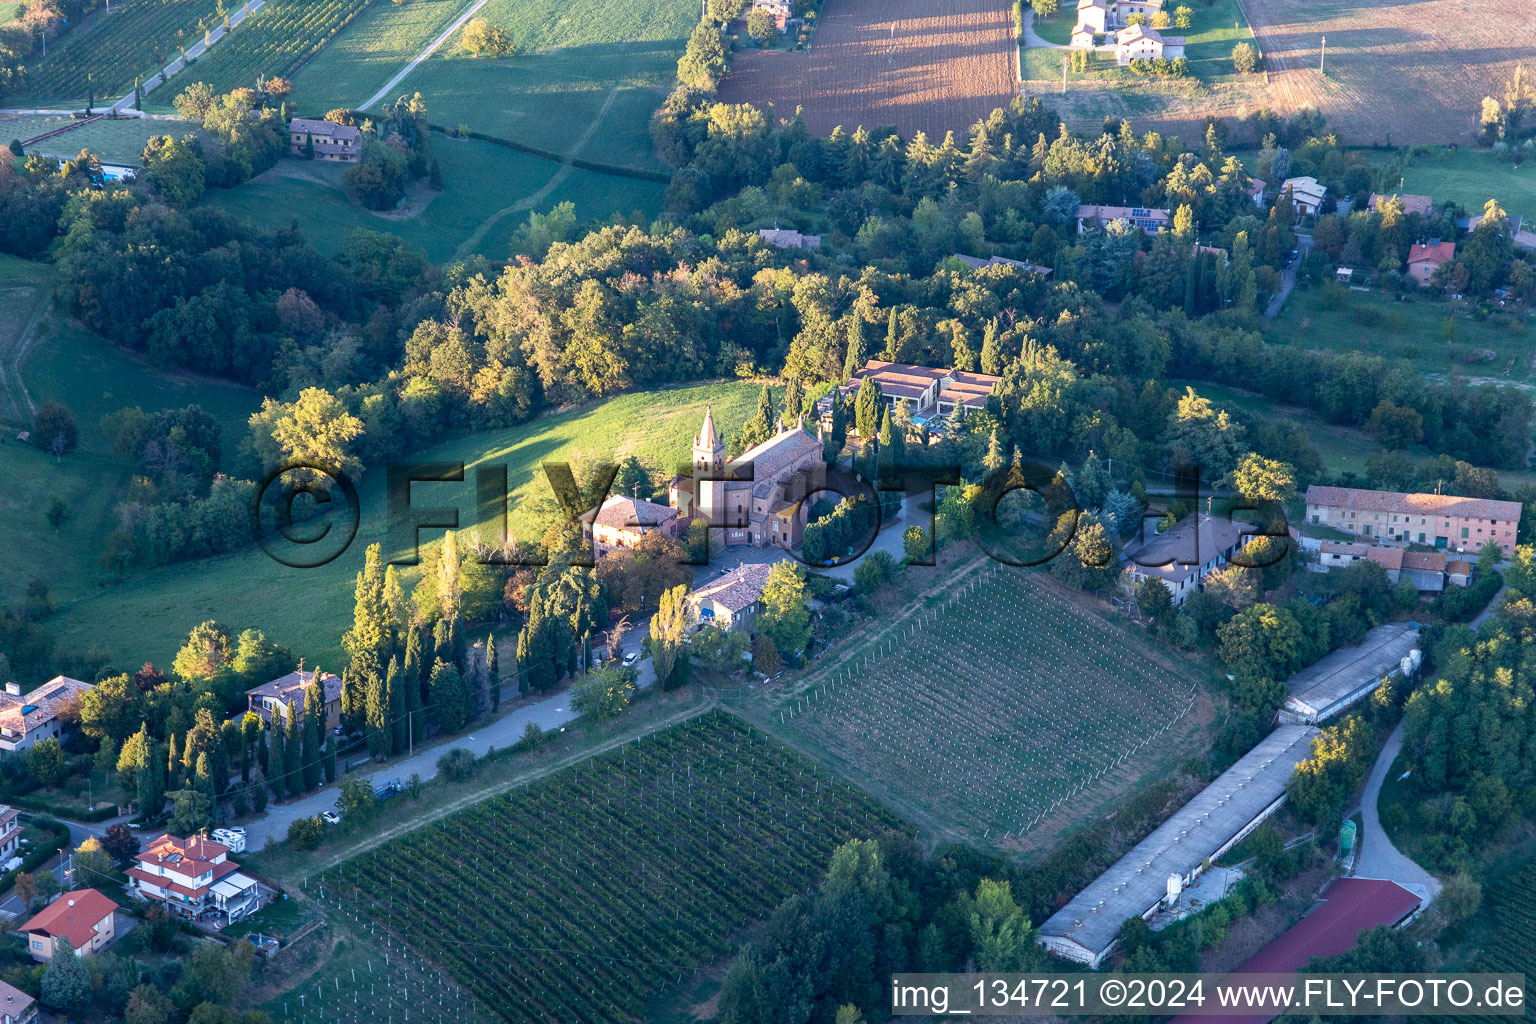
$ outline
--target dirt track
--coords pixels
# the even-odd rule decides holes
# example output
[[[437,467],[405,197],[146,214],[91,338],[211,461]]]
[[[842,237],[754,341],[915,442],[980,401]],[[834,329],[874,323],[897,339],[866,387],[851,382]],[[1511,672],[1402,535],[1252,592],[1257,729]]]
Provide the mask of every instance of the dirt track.
[[[810,53],[752,50],[734,54],[732,72],[720,87],[720,98],[728,102],[773,103],[777,116],[789,118],[800,105],[810,131],[824,135],[840,124],[851,132],[855,126],[894,126],[906,137],[925,130],[937,142],[946,130],[960,132],[1016,96],[1015,52],[1009,8],[998,0],[827,0]]]

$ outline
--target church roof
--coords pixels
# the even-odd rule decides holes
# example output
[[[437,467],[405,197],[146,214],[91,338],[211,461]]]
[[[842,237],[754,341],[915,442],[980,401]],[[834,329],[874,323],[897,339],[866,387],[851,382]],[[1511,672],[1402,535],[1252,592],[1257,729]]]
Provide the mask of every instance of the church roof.
[[[767,480],[791,468],[800,460],[813,455],[819,458],[822,447],[821,441],[805,432],[802,421],[744,452],[730,463],[732,467],[743,468],[750,464],[753,468],[755,481]]]
[[[694,449],[707,447],[711,450],[723,446],[723,441],[714,425],[711,406],[707,405],[703,421],[699,433],[694,440]]]

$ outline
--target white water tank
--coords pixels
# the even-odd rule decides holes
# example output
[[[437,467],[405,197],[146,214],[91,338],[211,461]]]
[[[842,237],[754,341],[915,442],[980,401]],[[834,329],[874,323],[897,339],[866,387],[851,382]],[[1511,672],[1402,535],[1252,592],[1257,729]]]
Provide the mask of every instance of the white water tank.
[[[1167,905],[1171,907],[1176,901],[1182,890],[1182,877],[1177,873],[1170,873],[1167,882]]]

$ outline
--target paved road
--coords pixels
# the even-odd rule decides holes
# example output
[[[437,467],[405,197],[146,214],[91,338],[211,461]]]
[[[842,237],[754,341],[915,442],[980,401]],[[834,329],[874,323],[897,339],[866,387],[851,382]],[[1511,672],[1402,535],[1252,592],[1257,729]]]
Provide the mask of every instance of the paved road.
[[[194,60],[203,54],[211,44],[215,44],[227,34],[221,23],[212,29],[206,42],[200,40],[186,49],[187,61],[179,56],[150,78],[142,83],[141,91],[145,96],[184,68],[188,60]],[[266,0],[250,0],[249,4],[229,13],[231,30],[265,6]],[[135,95],[131,91],[109,107],[111,111],[121,113],[132,109]]]
[[[58,882],[62,891],[80,887],[89,887],[93,882],[84,878],[76,880],[70,864],[63,858],[55,855],[39,871],[49,871]],[[102,836],[110,825],[122,819],[113,819],[99,823],[85,823],[65,821],[70,833],[70,845],[64,852],[66,856],[88,838]],[[19,898],[10,893],[0,904],[0,917],[10,918],[22,915],[27,909]],[[31,817],[31,812],[25,812]]]
[[[1312,248],[1312,239],[1310,235],[1297,234],[1297,257],[1290,267],[1283,270],[1281,274],[1282,284],[1280,291],[1273,296],[1264,313],[1265,317],[1271,318],[1277,315],[1294,287],[1296,280],[1296,272]]]
[[[477,0],[474,4],[459,16],[441,35],[434,40],[370,98],[358,106],[358,110],[364,110],[379,102],[413,70],[433,53],[459,29],[485,4],[487,0]]]
[[[380,781],[395,779],[406,782],[414,772],[426,781],[437,774],[436,761],[451,749],[467,749],[479,758],[493,747],[500,749],[512,746],[521,738],[528,722],[533,722],[547,732],[558,730],[579,717],[570,707],[570,690],[525,704],[498,720],[484,725],[454,739],[425,748],[411,757],[381,765],[360,768],[358,773],[372,775]],[[270,804],[264,816],[245,823],[248,850],[260,850],[269,836],[276,841],[285,840],[289,824],[302,817],[310,817],[335,807],[338,785],[329,785],[288,804]],[[643,689],[655,682],[653,663],[648,658],[638,662],[639,686]],[[638,643],[631,635],[624,647],[629,651]]]
[[[1379,791],[1403,743],[1404,727],[1400,722],[1388,739],[1371,773],[1363,794],[1360,808],[1363,819],[1363,833],[1354,871],[1355,876],[1388,879],[1396,882],[1431,901],[1441,888],[1441,882],[1394,846],[1381,826],[1378,814]]]

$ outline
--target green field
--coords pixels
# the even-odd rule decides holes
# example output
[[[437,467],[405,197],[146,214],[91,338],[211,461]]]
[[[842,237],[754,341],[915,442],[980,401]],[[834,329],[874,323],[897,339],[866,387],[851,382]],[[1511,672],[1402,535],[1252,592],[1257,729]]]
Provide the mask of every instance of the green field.
[[[526,221],[530,208],[542,213],[564,200],[574,203],[579,220],[606,220],[613,214],[639,212],[646,221],[659,212],[664,185],[563,166],[551,160],[484,142],[432,136],[432,146],[441,166],[446,189],[433,193],[424,181],[413,186],[405,208],[381,214],[366,210],[345,195],[342,166],[284,158],[277,167],[234,189],[207,192],[202,202],[261,223],[271,223],[274,211],[304,211],[301,226],[306,237],[322,252],[335,253],[349,232],[360,227],[396,234],[424,251],[432,262],[447,262],[472,254],[507,260],[514,230]]]
[[[200,40],[199,20],[210,27],[216,26],[218,0],[118,0],[109,12],[98,10],[49,46],[48,56],[29,63],[24,94],[7,99],[10,106],[85,104],[90,89],[99,103],[109,104],[132,90],[135,77],[147,78],[178,53],[177,31],[184,33],[183,41],[188,47]]]
[[[1233,71],[1231,63],[1231,50],[1239,42],[1254,43],[1254,37],[1238,0],[1221,0],[1208,6],[1203,3],[1187,3],[1194,11],[1193,27],[1189,30],[1167,29],[1165,35],[1184,35],[1186,40],[1185,54],[1193,75],[1207,83],[1240,79]]]
[[[0,491],[0,546],[11,564],[26,569],[0,574],[0,605],[18,599],[34,572],[45,580],[57,601],[98,593],[108,577],[95,561],[104,536],[118,525],[115,509],[130,469],[111,451],[96,426],[103,415],[134,404],[149,411],[198,403],[221,421],[225,452],[232,452],[244,434],[246,417],[260,405],[256,392],[236,385],[160,371],[53,315],[44,316],[20,364],[19,376],[33,405],[59,400],[71,410],[79,425],[79,449],[60,462],[34,446],[15,443],[15,414],[4,414],[10,403],[0,394],[0,421],[8,421],[0,448],[0,478],[8,482]],[[46,267],[0,256],[0,352],[7,384],[13,383],[13,353],[36,300],[45,295],[49,280]],[[47,525],[43,515],[52,497],[59,497],[71,510],[71,518],[57,532]]]
[[[199,130],[196,124],[177,120],[128,118],[108,119],[104,118],[76,128],[69,132],[37,143],[30,151],[54,156],[73,157],[83,149],[88,149],[106,162],[140,164],[146,142],[153,136],[168,134],[178,137]],[[0,141],[28,139],[77,121],[66,115],[0,115]]]
[[[1464,147],[1453,152],[1447,149],[1439,149],[1417,156],[1405,175],[1399,192],[1433,195],[1437,205],[1451,199],[1472,213],[1480,213],[1488,198],[1497,198],[1508,213],[1523,215],[1528,221],[1536,219],[1536,167],[1530,160],[1521,165],[1497,161],[1491,151]]]
[[[462,124],[482,132],[562,153],[619,165],[660,169],[649,135],[648,118],[673,82],[676,60],[700,12],[692,0],[639,0],[633,4],[615,5],[598,0],[490,0],[476,16],[506,27],[517,42],[517,54],[501,59],[473,59],[460,50],[454,38],[403,80],[398,91],[423,93],[433,123],[455,126]]]
[[[26,5],[22,0],[0,0],[0,26],[18,18],[24,10]]]
[[[1037,16],[1033,21],[1033,29],[1035,34],[1049,42],[1059,45],[1069,45],[1072,31],[1075,26],[1075,9],[1064,9],[1055,16],[1043,19]]]
[[[294,100],[304,111],[323,111],[339,107],[354,108],[362,104],[443,31],[466,6],[466,0],[410,0],[404,3],[373,2],[344,30],[293,76]]]
[[[740,711],[765,729],[854,781],[921,828],[926,841],[960,841],[1012,850],[1042,846],[1144,781],[1198,750],[1204,705],[1198,673],[1183,656],[1170,656],[1033,571],[981,559],[960,570],[942,594],[909,604],[907,613],[883,622],[872,634],[817,659],[802,677],[764,697],[745,701]]]
[[[319,52],[375,0],[270,0],[240,25],[188,69],[178,75],[157,92],[157,100],[164,102],[196,81],[207,82],[218,94],[240,86],[253,87],[259,75],[282,76],[292,75],[302,63]]]
[[[1536,322],[1522,315],[1499,314],[1480,321],[1455,306],[1420,296],[1409,302],[1400,302],[1376,292],[1350,292],[1344,309],[1326,309],[1321,288],[1295,290],[1277,317],[1266,322],[1264,337],[1272,343],[1343,352],[1353,351],[1408,361],[1421,372],[1446,374],[1452,372],[1518,382],[1532,378],[1533,345],[1536,341]],[[1449,340],[1441,338],[1442,325],[1449,315],[1455,326],[1455,337]]]
[[[234,629],[259,627],[274,641],[325,665],[340,662],[340,637],[352,622],[354,577],[362,566],[366,544],[383,541],[385,522],[384,472],[374,469],[360,484],[361,528],[344,555],[317,569],[287,569],[257,549],[156,569],[66,604],[49,623],[63,646],[84,649],[99,643],[120,663],[136,665],[147,659],[168,663],[193,625],[212,616]],[[619,396],[607,402],[547,416],[515,428],[468,437],[419,453],[419,458],[507,465],[511,497],[510,530],[526,540],[530,526],[529,500],[548,487],[536,470],[543,460],[569,460],[583,452],[617,460],[633,453],[657,468],[685,463],[706,404],[711,404],[723,429],[734,430],[755,408],[757,384],[730,382]],[[470,468],[464,484],[417,485],[417,502],[460,506],[462,530],[474,529],[474,470]],[[430,529],[423,534],[423,545],[438,538]],[[98,537],[83,557],[94,558]]]
[[[764,917],[786,898],[814,887],[838,844],[903,827],[898,819],[863,793],[725,712],[714,711],[633,742],[402,836],[304,883],[306,893],[402,939],[414,954],[431,957],[449,976],[507,1021],[609,1022],[637,1019],[646,998],[734,949],[739,929]],[[342,1020],[377,1019],[385,1010],[337,1000]],[[452,908],[454,928],[441,927],[443,908]]]

